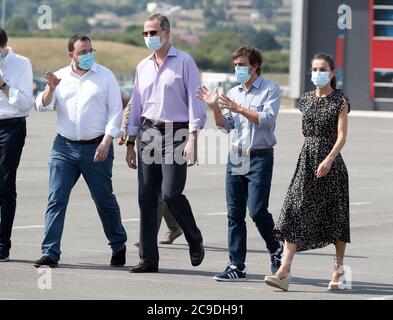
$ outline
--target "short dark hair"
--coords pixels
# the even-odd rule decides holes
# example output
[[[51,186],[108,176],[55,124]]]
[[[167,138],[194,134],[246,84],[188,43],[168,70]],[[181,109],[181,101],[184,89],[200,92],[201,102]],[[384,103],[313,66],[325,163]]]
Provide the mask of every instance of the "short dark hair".
[[[157,20],[160,22],[160,26],[162,30],[170,30],[170,24],[169,19],[165,16],[159,13],[157,13],[150,16],[145,20],[148,21],[152,21]]]
[[[74,45],[77,41],[81,40],[82,41],[89,41],[91,44],[91,41],[89,37],[85,35],[79,34],[75,34],[69,39],[68,46],[68,50],[69,52],[73,52],[75,48],[74,49]]]
[[[0,28],[0,47],[4,48],[6,45],[8,41],[8,37],[6,31],[2,28]]]
[[[241,56],[246,56],[248,59],[251,66],[255,66],[257,63],[258,67],[256,71],[258,77],[261,73],[261,69],[263,62],[263,58],[261,52],[257,48],[250,46],[245,46],[238,48],[232,55],[232,62]]]

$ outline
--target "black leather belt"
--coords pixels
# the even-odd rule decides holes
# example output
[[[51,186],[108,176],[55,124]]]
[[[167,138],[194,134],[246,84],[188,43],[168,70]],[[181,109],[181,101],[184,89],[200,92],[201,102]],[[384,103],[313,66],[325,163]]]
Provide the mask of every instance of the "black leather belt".
[[[19,123],[24,122],[26,122],[26,118],[24,117],[18,117],[16,118],[0,119],[0,125],[7,125]]]
[[[235,146],[232,146],[232,151],[239,156],[244,156],[263,155],[270,154],[274,153],[274,149],[273,147],[264,149],[246,149],[248,150],[241,149]]]
[[[84,144],[82,145],[90,144],[94,144],[101,143],[104,137],[104,135],[102,135],[96,138],[89,140],[78,140],[76,141],[68,139],[65,137],[59,134],[58,134],[59,136],[67,141],[77,144]]]
[[[145,124],[151,127],[159,129],[164,129],[167,127],[172,127],[175,129],[184,128],[188,128],[189,124],[188,122],[156,122],[149,119],[145,119],[143,123],[145,126]]]

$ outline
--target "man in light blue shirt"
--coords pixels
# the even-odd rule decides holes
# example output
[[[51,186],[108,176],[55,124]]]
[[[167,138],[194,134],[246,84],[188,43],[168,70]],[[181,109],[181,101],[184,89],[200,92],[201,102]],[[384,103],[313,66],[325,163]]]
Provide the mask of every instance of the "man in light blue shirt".
[[[218,281],[237,281],[246,279],[245,265],[246,255],[246,226],[245,219],[247,206],[252,218],[270,253],[272,274],[276,272],[280,266],[283,247],[281,243],[275,240],[273,234],[274,222],[268,208],[273,166],[274,146],[276,142],[274,131],[280,104],[280,90],[278,85],[261,77],[262,56],[257,49],[248,46],[237,49],[232,56],[236,76],[240,84],[229,91],[228,96],[218,95],[217,91],[209,91],[205,86],[198,89],[197,96],[212,108],[217,127],[228,133],[233,131],[233,137],[231,151],[229,155],[226,174],[226,192],[228,216],[228,235],[229,255],[230,263],[224,271],[213,278]]]

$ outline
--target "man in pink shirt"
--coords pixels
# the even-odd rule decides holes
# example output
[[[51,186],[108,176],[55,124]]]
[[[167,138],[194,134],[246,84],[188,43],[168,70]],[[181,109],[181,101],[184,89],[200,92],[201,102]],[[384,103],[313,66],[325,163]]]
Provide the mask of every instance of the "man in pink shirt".
[[[169,42],[170,30],[169,20],[161,14],[151,15],[145,22],[143,35],[147,46],[153,53],[141,61],[137,67],[131,102],[132,106],[127,127],[129,138],[127,142],[127,162],[130,168],[137,168],[136,162],[135,141],[138,136],[138,162],[139,202],[141,219],[139,252],[140,258],[139,264],[131,268],[129,272],[157,272],[159,257],[157,243],[157,211],[158,199],[162,188],[162,197],[182,229],[189,245],[189,250],[192,266],[198,266],[203,261],[204,251],[202,235],[195,222],[191,207],[183,192],[186,183],[187,165],[194,165],[197,161],[197,144],[198,130],[202,129],[207,121],[204,103],[196,98],[196,90],[201,84],[199,71],[192,57],[185,53],[174,48]]]

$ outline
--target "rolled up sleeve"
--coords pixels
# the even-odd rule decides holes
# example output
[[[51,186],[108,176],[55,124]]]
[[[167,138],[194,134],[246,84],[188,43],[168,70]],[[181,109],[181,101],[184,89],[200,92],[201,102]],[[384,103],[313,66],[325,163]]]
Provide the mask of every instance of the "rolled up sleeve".
[[[189,131],[194,132],[198,130],[203,129],[206,123],[207,119],[206,109],[204,103],[196,97],[197,88],[201,85],[201,80],[199,71],[194,60],[191,58],[186,61],[185,75],[184,78],[187,89],[188,100],[189,110]]]
[[[26,60],[19,74],[16,87],[10,86],[9,95],[9,104],[14,107],[23,112],[28,112],[33,106],[33,79],[32,66],[29,60]]]
[[[36,99],[35,104],[37,111],[41,112],[52,111],[55,109],[56,91],[55,91],[51,102],[46,106],[43,105],[43,97],[45,90],[38,95]]]
[[[231,130],[232,130],[235,128],[234,121],[232,114],[228,109],[223,109],[222,113],[225,119],[224,126],[222,127],[217,126],[217,128],[221,130],[223,132],[229,134]]]
[[[119,138],[122,134],[121,129],[120,131],[122,120],[122,105],[121,90],[115,77],[111,72],[108,77],[108,82],[107,86],[108,94],[108,121],[105,128],[105,134],[113,137],[114,138]]]
[[[281,98],[279,85],[275,84],[271,84],[268,92],[268,96],[264,104],[263,112],[258,112],[259,120],[258,128],[273,128],[275,124],[279,111]]]

